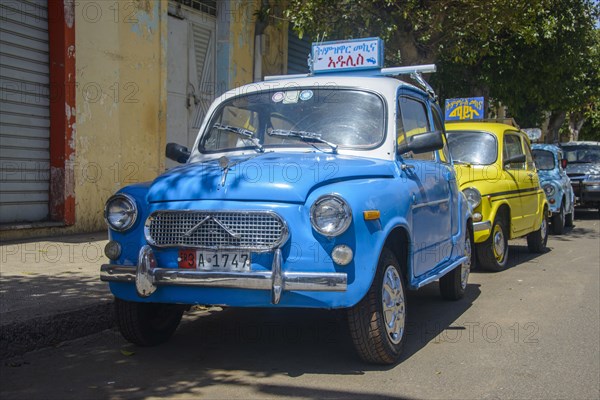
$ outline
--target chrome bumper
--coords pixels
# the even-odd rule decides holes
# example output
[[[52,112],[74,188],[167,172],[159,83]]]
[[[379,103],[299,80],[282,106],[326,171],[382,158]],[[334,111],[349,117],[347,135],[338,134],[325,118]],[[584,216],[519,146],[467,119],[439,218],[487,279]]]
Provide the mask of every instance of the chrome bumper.
[[[481,221],[483,222],[479,222],[473,223],[473,228],[474,232],[484,231],[487,230],[491,230],[491,222],[489,221]]]
[[[101,266],[101,280],[112,282],[135,282],[138,294],[142,297],[149,297],[160,285],[204,287],[233,288],[255,290],[270,290],[272,294],[272,304],[278,304],[283,291],[317,291],[340,292],[347,291],[347,273],[329,273],[281,272],[282,257],[280,248],[275,250],[272,271],[241,273],[243,272],[209,272],[194,270],[157,268],[153,252],[150,246],[145,246],[139,251],[138,266],[126,266],[107,264]]]

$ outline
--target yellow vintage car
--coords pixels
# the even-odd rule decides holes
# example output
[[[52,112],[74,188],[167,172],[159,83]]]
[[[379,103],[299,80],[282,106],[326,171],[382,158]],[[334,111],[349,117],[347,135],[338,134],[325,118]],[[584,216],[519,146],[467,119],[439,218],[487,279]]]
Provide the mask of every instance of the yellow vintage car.
[[[536,253],[543,252],[546,248],[548,233],[548,213],[549,208],[544,191],[540,188],[539,180],[531,152],[529,137],[515,125],[499,122],[461,122],[446,122],[448,144],[454,163],[460,188],[466,196],[473,211],[474,238],[479,264],[482,268],[493,271],[500,271],[506,268],[509,250],[508,240],[526,236],[529,250]]]

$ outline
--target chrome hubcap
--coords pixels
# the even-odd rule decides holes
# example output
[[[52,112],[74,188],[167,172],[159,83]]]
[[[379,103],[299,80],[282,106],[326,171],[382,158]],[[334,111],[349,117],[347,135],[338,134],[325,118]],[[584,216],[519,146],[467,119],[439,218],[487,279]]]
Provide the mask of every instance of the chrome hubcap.
[[[503,234],[502,229],[497,224],[494,229],[493,244],[494,248],[495,256],[498,261],[502,261],[506,249],[506,245]]]
[[[404,332],[406,311],[405,308],[405,302],[403,290],[398,272],[394,266],[390,265],[386,269],[384,273],[382,291],[382,300],[384,320],[388,337],[393,344],[398,344],[401,340]]]
[[[461,269],[461,285],[462,289],[465,289],[467,285],[468,279],[470,272],[472,261],[472,254],[471,241],[468,236],[465,241],[465,245],[464,254],[467,258],[467,261],[462,264]]]
[[[543,239],[546,237],[547,231],[547,218],[544,216],[542,220],[542,225],[541,223],[540,231],[542,239]]]

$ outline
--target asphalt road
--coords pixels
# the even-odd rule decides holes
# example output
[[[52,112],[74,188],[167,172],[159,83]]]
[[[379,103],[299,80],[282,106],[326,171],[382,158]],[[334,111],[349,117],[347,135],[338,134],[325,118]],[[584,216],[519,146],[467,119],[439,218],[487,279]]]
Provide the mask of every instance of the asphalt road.
[[[445,302],[439,297],[437,283],[409,296],[408,338],[402,362],[393,367],[378,367],[361,363],[354,354],[342,313],[299,310],[254,310],[238,309],[197,311],[188,316],[170,343],[156,348],[139,348],[129,345],[114,331],[107,331],[2,362],[0,366],[0,399],[52,399],[207,398],[211,399],[252,398],[428,399],[435,398],[478,399],[600,399],[600,226],[597,212],[579,212],[575,227],[559,237],[551,235],[547,254],[529,255],[523,240],[511,242],[510,269],[501,273],[472,272],[466,298],[458,302]]]

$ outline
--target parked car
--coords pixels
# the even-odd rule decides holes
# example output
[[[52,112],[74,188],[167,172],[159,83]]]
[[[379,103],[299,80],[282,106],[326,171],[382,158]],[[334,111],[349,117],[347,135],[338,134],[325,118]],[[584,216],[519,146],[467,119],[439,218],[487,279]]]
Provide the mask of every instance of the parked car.
[[[108,281],[116,300],[116,320],[121,333],[128,340],[139,345],[155,345],[167,340],[175,331],[186,305],[194,304],[254,307],[347,309],[351,335],[359,356],[370,363],[397,363],[406,337],[406,289],[417,289],[438,279],[442,297],[459,300],[467,289],[473,236],[471,211],[463,194],[459,191],[447,151],[441,109],[428,91],[384,75],[389,72],[376,70],[368,77],[350,72],[277,79],[250,84],[225,93],[211,105],[192,150],[176,144],[167,145],[167,156],[183,164],[149,182],[125,187],[107,201],[105,211],[110,237],[105,251],[111,262],[101,267],[101,280]]]
[[[554,234],[562,234],[565,226],[573,226],[575,211],[575,197],[570,180],[565,170],[568,164],[560,147],[548,144],[532,144],[532,152],[540,180],[540,184],[546,195],[552,215],[551,224]]]
[[[568,162],[566,170],[567,174],[571,180],[572,185],[576,198],[576,204],[583,207],[596,208],[600,211],[600,142],[581,141],[562,143],[560,145],[564,152],[564,156]]]
[[[473,210],[474,241],[480,266],[491,271],[500,271],[506,269],[509,251],[508,240],[526,236],[529,250],[535,253],[543,252],[547,245],[549,204],[540,185],[533,160],[528,137],[515,126],[502,123],[486,121],[488,122],[446,122],[446,128],[449,146],[457,173],[460,188],[465,194]]]

